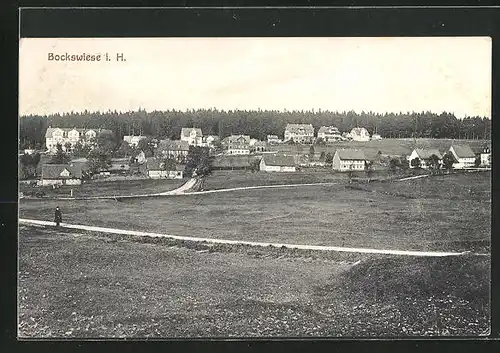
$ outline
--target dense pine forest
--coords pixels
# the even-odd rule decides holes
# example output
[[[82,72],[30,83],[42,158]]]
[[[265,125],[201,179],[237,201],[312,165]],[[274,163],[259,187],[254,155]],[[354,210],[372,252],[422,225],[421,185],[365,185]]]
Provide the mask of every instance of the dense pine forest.
[[[321,126],[337,126],[341,132],[348,131],[357,126],[367,128],[370,134],[377,133],[386,138],[405,138],[412,137],[470,139],[491,139],[491,120],[484,117],[467,117],[460,120],[452,114],[444,112],[439,114],[430,112],[392,113],[381,114],[370,112],[362,112],[298,111],[241,110],[225,111],[214,109],[199,109],[201,110],[178,111],[174,110],[148,112],[144,110],[125,112],[110,111],[106,112],[89,112],[57,114],[44,116],[40,115],[22,116],[20,120],[20,136],[21,148],[36,147],[43,146],[45,132],[48,126],[57,127],[103,128],[113,130],[117,143],[124,135],[135,134],[149,135],[158,138],[179,139],[181,127],[200,127],[205,135],[217,135],[222,138],[232,134],[247,134],[254,138],[265,140],[267,134],[282,136],[287,123],[311,123],[316,130]]]

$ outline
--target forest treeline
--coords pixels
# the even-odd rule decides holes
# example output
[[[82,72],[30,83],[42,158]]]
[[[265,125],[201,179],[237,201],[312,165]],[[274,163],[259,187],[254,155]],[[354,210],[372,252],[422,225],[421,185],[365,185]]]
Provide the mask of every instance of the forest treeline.
[[[445,112],[438,114],[430,112],[392,113],[353,112],[308,111],[234,110],[226,111],[214,109],[198,109],[200,110],[177,111],[176,110],[147,112],[143,110],[124,112],[111,111],[105,112],[89,112],[22,116],[20,120],[20,136],[21,148],[44,146],[46,127],[59,127],[100,128],[112,130],[118,143],[124,135],[135,134],[149,135],[158,138],[180,139],[181,127],[200,127],[205,135],[217,135],[222,138],[234,134],[245,134],[264,141],[269,133],[282,137],[287,123],[311,123],[316,130],[321,126],[336,126],[342,132],[347,132],[356,127],[366,127],[370,134],[377,133],[386,138],[407,138],[411,137],[469,139],[491,139],[491,120],[485,117],[468,117],[460,119],[450,113]]]

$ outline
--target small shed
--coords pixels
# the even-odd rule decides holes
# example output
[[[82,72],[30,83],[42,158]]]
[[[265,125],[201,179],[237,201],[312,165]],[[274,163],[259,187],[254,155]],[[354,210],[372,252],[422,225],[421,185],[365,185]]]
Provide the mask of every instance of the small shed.
[[[148,177],[152,179],[183,179],[183,172],[185,167],[182,165],[177,165],[173,168],[167,169],[162,161],[159,159],[153,157],[147,159],[147,165]]]
[[[263,155],[260,164],[260,170],[268,172],[296,172],[295,160],[294,156],[284,155]]]
[[[49,185],[80,185],[82,180],[82,170],[81,165],[77,164],[45,164],[42,168],[42,175],[40,183],[42,186]]]

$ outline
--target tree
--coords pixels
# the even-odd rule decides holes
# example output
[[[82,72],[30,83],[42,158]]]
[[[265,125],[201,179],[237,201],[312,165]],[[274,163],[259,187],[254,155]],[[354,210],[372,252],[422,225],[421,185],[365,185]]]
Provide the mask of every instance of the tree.
[[[330,164],[333,162],[333,155],[331,153],[327,153],[325,157],[325,163]]]
[[[250,163],[250,169],[252,172],[252,173],[256,172],[260,170],[260,160],[258,159],[253,159]]]
[[[389,162],[389,171],[392,173],[396,173],[397,170],[401,165],[399,160],[395,158],[391,158]]]
[[[113,153],[116,148],[117,144],[115,136],[111,133],[107,132],[102,132],[97,135],[96,142],[97,148],[99,148],[108,152],[109,153]]]
[[[295,143],[294,139],[292,138],[290,138],[286,143],[290,145],[294,145]]]
[[[318,145],[324,145],[322,146],[326,145],[326,143],[324,139],[320,137],[321,138],[317,138],[315,142]]]
[[[161,163],[163,171],[164,170],[171,171],[176,169],[177,163],[176,159],[170,156],[165,157],[167,158],[162,159]]]
[[[52,158],[50,162],[50,164],[65,164],[69,163],[71,159],[68,154],[66,154],[63,150],[62,145],[58,143],[56,146],[56,153]]]
[[[347,172],[348,180],[349,184],[352,183],[353,177],[353,166],[352,163],[349,167],[348,171]]]
[[[374,172],[373,165],[373,161],[367,161],[365,167],[365,172],[368,179],[368,182],[370,182]]]
[[[223,145],[221,141],[217,139],[212,142],[212,146],[213,146],[215,152],[222,152],[223,150]]]
[[[64,145],[64,146],[66,153],[70,153],[72,150],[72,144],[70,142],[66,142]]]
[[[20,179],[25,179],[32,178],[36,176],[36,168],[40,160],[40,155],[41,154],[37,153],[31,155],[24,153],[20,158],[19,163],[20,175]]]
[[[20,145],[28,147],[43,143],[46,130],[49,125],[61,127],[84,126],[108,129],[112,131],[117,143],[125,131],[139,131],[144,135],[168,137],[174,139],[178,138],[181,127],[196,126],[201,128],[204,134],[219,135],[222,139],[230,131],[235,134],[243,134],[254,133],[256,138],[263,140],[267,134],[281,135],[287,124],[299,122],[310,123],[317,127],[324,125],[336,125],[344,132],[349,131],[357,125],[367,127],[371,132],[375,130],[382,136],[402,138],[416,136],[439,138],[478,138],[491,139],[491,119],[487,117],[469,117],[459,119],[451,113],[413,112],[380,114],[371,112],[361,112],[303,111],[283,112],[267,110],[241,111],[243,110],[225,111],[214,109],[203,109],[184,111],[175,110],[146,112],[142,108],[140,111],[118,112],[90,112],[21,116],[19,124]]]
[[[111,152],[103,148],[94,148],[89,154],[87,163],[89,170],[92,174],[98,173],[106,170],[111,167]]]
[[[434,154],[432,155],[431,155],[427,162],[428,165],[430,169],[436,170],[440,169],[440,162],[439,157]]]
[[[411,160],[411,166],[416,169],[420,169],[421,167],[421,162],[419,158],[417,157]]]
[[[475,162],[474,164],[476,168],[480,167],[481,163],[481,159],[479,154],[478,156],[476,156]]]
[[[320,155],[319,160],[321,162],[325,162],[326,155],[325,152],[326,151],[322,151]]]
[[[152,157],[154,154],[155,150],[155,146],[154,141],[150,138],[146,138],[141,140],[140,140],[137,147],[138,150],[142,150],[144,153],[146,157]]]
[[[91,147],[89,144],[85,144],[80,142],[77,142],[74,147],[73,150],[73,156],[78,157],[87,157],[91,149]]]
[[[211,174],[211,170],[212,168],[211,163],[211,159],[209,153],[209,149],[205,147],[194,146],[190,146],[187,158],[185,170],[185,174],[188,176],[199,176],[203,177]]]
[[[453,155],[448,151],[443,157],[443,168],[447,170],[449,172],[453,169],[454,159]]]
[[[313,145],[311,145],[309,149],[309,153],[308,156],[310,161],[313,161],[315,154],[315,150]]]
[[[117,150],[114,155],[117,157],[122,158],[126,158],[130,156],[133,150],[133,149],[126,141],[122,141],[119,148]]]

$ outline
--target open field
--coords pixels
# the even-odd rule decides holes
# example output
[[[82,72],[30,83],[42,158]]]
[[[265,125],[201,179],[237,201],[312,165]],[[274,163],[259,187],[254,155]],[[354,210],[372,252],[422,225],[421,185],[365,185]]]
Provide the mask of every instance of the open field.
[[[346,173],[335,173],[330,169],[328,170],[311,172],[306,170],[289,173],[274,173],[243,171],[213,171],[211,175],[206,178],[203,187],[206,190],[211,190],[238,187],[270,185],[280,185],[306,183],[320,183],[339,182],[348,180]]]
[[[334,171],[330,168],[303,168],[295,172],[286,173],[268,172],[254,172],[241,170],[235,171],[213,171],[211,175],[205,178],[203,186],[203,190],[212,190],[241,187],[261,186],[270,185],[305,184],[316,183],[335,183],[344,184],[348,182],[348,174],[344,172],[338,172]],[[377,179],[382,180],[397,179],[426,172],[414,169],[409,171],[391,174],[387,171],[373,171],[370,177],[372,180]],[[365,172],[353,171],[353,179],[367,182],[368,178]]]
[[[287,252],[276,254],[266,249],[226,252],[193,249],[162,244],[122,241],[104,236],[21,226],[19,241],[19,337],[63,337],[96,338],[100,337],[159,338],[173,337],[332,336],[474,335],[489,334],[489,257],[464,256],[447,258],[378,257],[351,255],[349,260],[324,259],[320,256],[299,257]]]
[[[184,183],[187,179],[181,180],[172,180],[164,179],[160,180],[148,179],[142,179],[140,180],[101,181],[90,181],[80,185],[66,186],[62,186],[57,189],[53,189],[52,186],[37,187],[33,187],[29,185],[20,184],[19,189],[20,192],[34,192],[43,191],[49,197],[69,197],[71,188],[73,191],[73,197],[115,196],[156,193],[168,191],[175,189]]]
[[[63,222],[188,236],[283,243],[356,247],[368,247],[378,249],[441,251],[488,251],[490,242],[491,198],[490,172],[483,172],[434,177],[397,183],[341,184],[326,186],[303,186],[294,188],[246,190],[215,194],[161,197],[145,199],[85,201],[21,200],[19,214],[21,218],[45,220],[52,220],[55,206],[59,205],[63,212]]]
[[[406,139],[386,139],[362,142],[356,141],[335,142],[325,146],[318,145],[314,145],[315,153],[318,158],[321,152],[329,153],[333,153],[340,148],[351,148],[362,149],[368,158],[373,158],[380,150],[383,154],[396,155],[409,155],[414,148],[436,148],[443,152],[447,151],[452,144],[466,144],[473,148],[480,148],[485,145],[491,145],[491,140],[463,140],[441,139],[430,139],[420,138],[415,140],[410,138]],[[309,154],[309,145],[296,145],[282,144],[280,145],[269,146],[269,151],[276,151],[289,152],[301,154]]]

